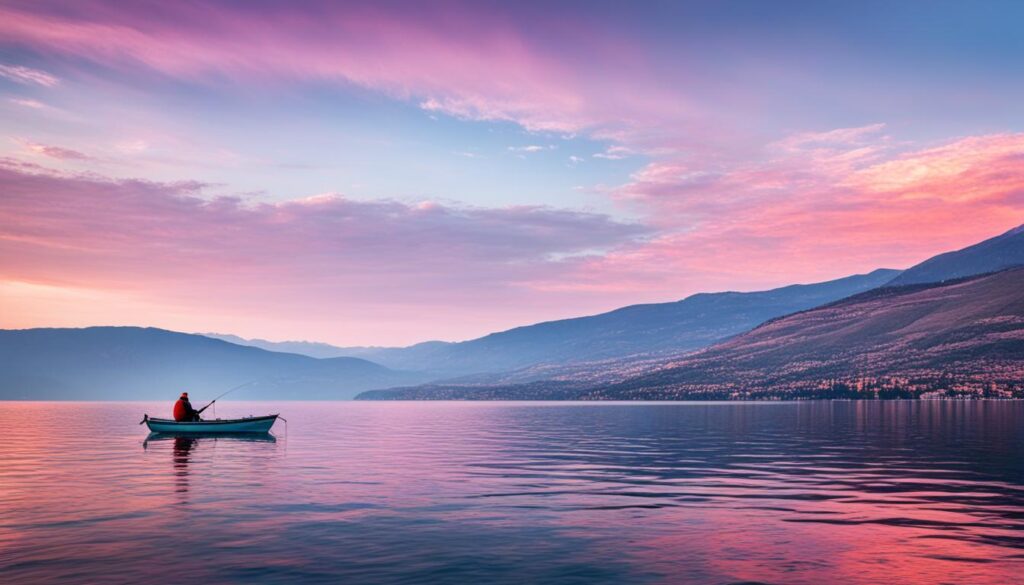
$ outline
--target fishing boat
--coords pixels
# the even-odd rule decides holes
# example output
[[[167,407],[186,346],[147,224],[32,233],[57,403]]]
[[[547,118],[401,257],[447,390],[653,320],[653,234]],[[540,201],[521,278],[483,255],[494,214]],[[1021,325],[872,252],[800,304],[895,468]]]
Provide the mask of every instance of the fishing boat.
[[[280,415],[277,414],[262,416],[253,416],[237,419],[221,419],[181,422],[170,419],[152,418],[145,415],[142,422],[146,424],[151,432],[158,433],[181,434],[222,434],[267,433]]]

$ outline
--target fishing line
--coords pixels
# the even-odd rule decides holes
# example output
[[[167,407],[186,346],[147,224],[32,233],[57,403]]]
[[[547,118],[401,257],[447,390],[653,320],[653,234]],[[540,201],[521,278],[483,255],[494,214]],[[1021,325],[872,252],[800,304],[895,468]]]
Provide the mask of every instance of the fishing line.
[[[216,401],[225,396],[233,392],[254,383],[258,380],[252,380],[239,385],[232,388],[218,396],[214,399],[208,404],[196,412],[201,413],[207,408],[213,405]]]

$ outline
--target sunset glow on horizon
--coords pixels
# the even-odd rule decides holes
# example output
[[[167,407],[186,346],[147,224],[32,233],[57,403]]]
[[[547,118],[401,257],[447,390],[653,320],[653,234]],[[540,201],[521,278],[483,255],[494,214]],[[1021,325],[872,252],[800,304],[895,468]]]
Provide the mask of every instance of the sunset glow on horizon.
[[[912,265],[934,254],[976,243],[1024,223],[1024,44],[1018,29],[1024,6],[1011,2],[802,3],[799,10],[784,10],[785,2],[650,3],[371,3],[119,3],[90,0],[79,3],[0,1],[0,328],[105,325],[139,325],[279,340],[301,339],[347,345],[403,345],[431,339],[462,340],[510,327],[719,290],[757,290]]]

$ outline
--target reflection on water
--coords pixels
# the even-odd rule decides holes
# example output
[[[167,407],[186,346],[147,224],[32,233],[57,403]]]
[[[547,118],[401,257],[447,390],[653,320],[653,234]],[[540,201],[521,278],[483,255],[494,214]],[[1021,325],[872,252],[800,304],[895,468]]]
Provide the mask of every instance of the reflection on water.
[[[177,491],[183,493],[188,491],[188,471],[189,455],[194,445],[199,439],[194,438],[177,436],[173,438],[174,442],[173,455],[173,465],[175,469],[175,474],[177,478]]]
[[[144,404],[0,404],[4,465],[0,467],[0,573],[6,582],[138,582],[143,574],[147,582],[416,582],[719,583],[754,581],[769,583],[1005,583],[1015,581],[1024,561],[1024,404],[1014,402],[932,403],[819,402],[772,404],[626,404],[324,403],[242,404],[234,414],[280,410],[292,420],[289,438],[145,436],[136,424],[140,412],[159,408]]]
[[[273,434],[267,433],[238,434],[232,435],[209,433],[190,433],[186,434],[158,433],[154,432],[149,434],[142,443],[144,449],[148,448],[150,443],[156,441],[173,441],[172,459],[176,483],[176,491],[185,494],[189,489],[189,463],[191,451],[204,442],[211,446],[215,445],[217,441],[229,441],[274,443],[278,440]],[[181,503],[188,503],[185,499]]]

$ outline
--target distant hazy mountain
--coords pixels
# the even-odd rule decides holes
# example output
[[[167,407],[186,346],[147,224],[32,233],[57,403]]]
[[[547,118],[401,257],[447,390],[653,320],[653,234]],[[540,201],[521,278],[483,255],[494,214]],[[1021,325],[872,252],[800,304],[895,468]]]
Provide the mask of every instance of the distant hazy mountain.
[[[889,284],[894,286],[941,281],[997,271],[1016,266],[1024,266],[1024,224],[1003,234],[957,251],[940,254],[906,270],[894,278]]]
[[[506,371],[544,363],[585,362],[641,354],[677,353],[698,349],[725,338],[748,330],[769,319],[827,303],[880,286],[898,274],[896,270],[880,269],[873,272],[815,284],[793,285],[767,291],[743,293],[738,292],[700,293],[677,302],[630,306],[598,315],[547,322],[517,328],[458,343],[429,342],[405,348],[362,348],[352,354],[397,369],[430,371],[438,374],[455,375]]]
[[[52,329],[0,330],[0,399],[105,399],[116,400],[175,399],[181,391],[187,391],[198,400],[210,398],[236,385],[255,380],[253,384],[233,394],[235,399],[327,399],[350,398],[362,390],[422,382],[424,378],[415,374],[394,371],[362,359],[350,358],[316,359],[301,355],[271,352],[201,336],[150,328],[120,327],[92,327],[83,329]]]
[[[857,386],[881,389],[883,393],[903,391],[915,395],[931,389],[1024,389],[1024,267],[945,283],[881,288],[824,306],[773,320],[747,333],[697,353],[652,367],[614,383],[595,383],[573,378],[526,384],[483,387],[431,386],[364,393],[362,399],[685,399],[771,396],[782,397],[844,395]]]
[[[275,342],[262,339],[247,339],[231,334],[209,333],[200,333],[200,335],[229,342],[234,344],[261,348],[269,351],[299,354],[317,358],[354,357],[360,357],[352,355],[358,348],[343,348],[324,343],[304,341],[291,341]]]

